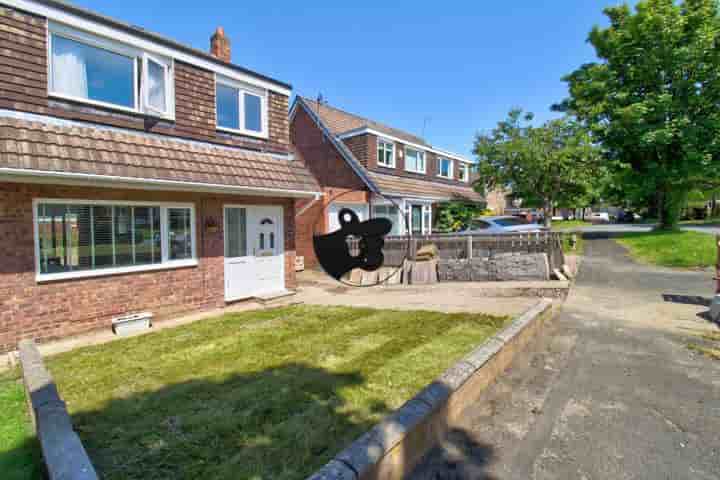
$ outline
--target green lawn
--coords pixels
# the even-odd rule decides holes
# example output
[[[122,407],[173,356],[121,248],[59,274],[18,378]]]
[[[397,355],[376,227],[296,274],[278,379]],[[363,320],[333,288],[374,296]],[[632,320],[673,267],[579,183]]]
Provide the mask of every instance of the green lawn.
[[[19,371],[14,371],[0,373],[0,477],[4,480],[25,480],[42,478],[40,466],[42,461],[39,450],[39,446],[35,439],[26,405],[24,389],[19,377]]]
[[[568,220],[566,221],[552,221],[551,226],[552,230],[565,230],[584,227],[591,226],[592,223],[580,220]]]
[[[628,233],[617,239],[619,243],[627,247],[632,257],[641,262],[649,264],[669,267],[690,268],[703,268],[715,265],[717,258],[717,249],[714,236],[703,233],[687,231],[653,231],[644,233]]]
[[[217,478],[240,479],[302,479],[327,462],[346,445],[415,394],[422,387],[504,325],[508,319],[476,314],[450,314],[337,307],[298,306],[268,310],[230,314],[189,325],[53,356],[47,362],[69,407],[76,427],[98,471],[104,479]]]

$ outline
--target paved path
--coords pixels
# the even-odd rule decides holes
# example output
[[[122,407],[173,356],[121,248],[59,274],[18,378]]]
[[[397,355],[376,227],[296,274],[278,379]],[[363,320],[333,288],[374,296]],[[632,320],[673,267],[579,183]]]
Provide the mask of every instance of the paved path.
[[[622,248],[610,240],[589,240],[577,285],[559,317],[553,321],[545,335],[486,394],[467,415],[466,428],[454,431],[409,477],[416,480],[483,479],[720,479],[720,362],[691,352],[686,346],[695,331],[717,330],[716,326],[697,316],[707,308],[677,301],[696,302],[693,296],[711,296],[711,273],[674,271],[637,265],[628,258]],[[674,302],[664,301],[662,294],[674,294]]]

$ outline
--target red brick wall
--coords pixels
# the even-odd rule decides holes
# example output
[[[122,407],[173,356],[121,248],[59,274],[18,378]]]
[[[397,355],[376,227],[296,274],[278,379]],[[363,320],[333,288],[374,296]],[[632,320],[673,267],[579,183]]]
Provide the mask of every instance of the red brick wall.
[[[368,134],[364,134],[344,139],[343,141],[360,163],[369,168],[377,167],[377,137],[374,135]]]
[[[288,97],[274,92],[269,92],[268,105],[269,139],[261,139],[217,131],[215,123],[215,89],[213,73],[179,61],[175,61],[175,74],[176,116],[175,121],[145,119],[142,115],[50,98],[47,92],[47,32],[45,19],[0,5],[0,108],[54,116],[69,119],[110,125],[118,127],[259,150],[287,153],[289,145],[288,108]]]
[[[296,113],[290,126],[290,135],[293,145],[300,153],[305,163],[316,178],[322,187],[332,187],[351,190],[363,190],[367,187],[342,157],[331,142],[316,125],[312,119],[302,107],[298,106]]]
[[[4,253],[0,266],[0,352],[15,349],[18,341],[27,337],[42,341],[64,337],[103,327],[108,329],[112,317],[131,312],[150,311],[160,318],[195,310],[224,306],[224,271],[222,219],[223,203],[280,205],[284,207],[286,279],[287,289],[296,287],[294,267],[295,251],[295,211],[292,199],[230,196],[176,192],[145,191],[0,183],[0,252]],[[199,265],[194,267],[42,283],[35,282],[35,270],[32,198],[63,198],[144,201],[194,202],[196,212],[197,250]],[[203,228],[207,217],[214,217],[220,227],[218,232],[210,233]]]
[[[305,268],[315,268],[318,264],[313,245],[313,234],[318,233],[325,233],[327,228],[327,208],[333,200],[340,203],[347,203],[368,204],[370,196],[369,192],[336,188],[324,188],[323,197],[311,205],[295,217],[296,237],[296,255],[304,257]],[[309,205],[308,200],[296,201],[296,211],[300,212],[304,206]]]

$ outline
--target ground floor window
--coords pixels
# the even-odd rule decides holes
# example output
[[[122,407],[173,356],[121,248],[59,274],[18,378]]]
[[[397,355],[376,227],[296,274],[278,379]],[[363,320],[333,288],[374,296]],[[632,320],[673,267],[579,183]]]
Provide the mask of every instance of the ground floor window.
[[[410,230],[413,235],[428,235],[432,233],[432,206],[429,204],[425,204],[407,203],[407,220]]]
[[[394,205],[373,205],[373,218],[385,218],[391,221],[393,225],[390,235],[399,235],[403,234],[404,226],[398,213],[399,213],[398,207]]]
[[[118,269],[152,267],[195,259],[194,210],[190,205],[165,205],[134,203],[41,200],[36,202],[35,225],[38,272],[41,277]]]

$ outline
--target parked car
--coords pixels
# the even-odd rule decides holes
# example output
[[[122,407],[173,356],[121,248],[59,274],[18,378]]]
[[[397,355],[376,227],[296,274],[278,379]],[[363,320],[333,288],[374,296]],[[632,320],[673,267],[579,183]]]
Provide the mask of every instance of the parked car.
[[[592,223],[610,223],[610,215],[606,212],[592,212],[589,216],[589,221]]]
[[[471,220],[468,228],[461,233],[476,234],[492,234],[515,233],[521,232],[523,233],[538,232],[547,230],[545,227],[537,223],[529,222],[523,218],[512,216],[494,216],[492,217],[484,217]]]
[[[617,219],[619,223],[633,223],[642,219],[640,215],[634,212],[630,211],[621,211],[618,215],[618,219]]]

